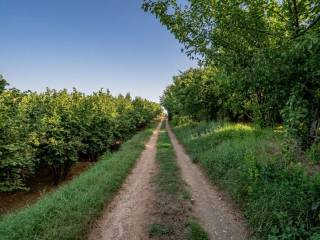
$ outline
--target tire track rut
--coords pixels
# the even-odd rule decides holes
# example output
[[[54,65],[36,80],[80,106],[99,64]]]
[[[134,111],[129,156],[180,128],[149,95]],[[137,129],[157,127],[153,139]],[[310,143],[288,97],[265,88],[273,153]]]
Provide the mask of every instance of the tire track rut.
[[[193,212],[196,218],[212,240],[244,240],[248,239],[249,233],[247,226],[239,213],[229,204],[221,198],[221,194],[208,180],[201,170],[198,165],[192,163],[191,159],[185,152],[182,146],[178,141],[167,122],[167,129],[173,146],[176,152],[177,162],[181,170],[184,181],[189,185],[193,200],[194,200],[193,208]]]
[[[153,197],[153,191],[150,182],[152,177],[157,169],[155,161],[156,151],[156,144],[162,122],[160,122],[147,144],[145,149],[140,157],[131,173],[124,182],[123,186],[117,195],[104,211],[101,218],[97,221],[96,225],[89,236],[89,240],[135,240],[148,239],[148,227],[151,217],[151,211],[154,202]]]

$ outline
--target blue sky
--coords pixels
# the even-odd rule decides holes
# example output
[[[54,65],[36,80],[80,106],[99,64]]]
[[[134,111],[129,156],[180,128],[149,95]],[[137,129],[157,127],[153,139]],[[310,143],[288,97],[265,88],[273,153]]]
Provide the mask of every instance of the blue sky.
[[[171,34],[151,15],[142,11],[140,7],[143,0],[0,0],[0,72],[9,82],[11,87],[16,87],[22,90],[44,91],[46,87],[59,89],[75,87],[79,90],[88,93],[104,88],[109,88],[113,94],[130,92],[134,96],[141,96],[157,102],[163,90],[172,80],[172,76],[178,74],[180,70],[184,70],[196,64],[180,52],[181,47]]]

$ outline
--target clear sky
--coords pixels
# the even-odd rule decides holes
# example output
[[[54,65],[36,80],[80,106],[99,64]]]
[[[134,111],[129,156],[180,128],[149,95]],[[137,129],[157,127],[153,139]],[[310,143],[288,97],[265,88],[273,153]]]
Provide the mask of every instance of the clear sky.
[[[141,10],[141,0],[0,0],[0,73],[9,81],[10,86],[25,90],[43,91],[46,87],[58,89],[75,87],[79,90],[88,93],[104,88],[109,88],[113,94],[130,92],[134,96],[141,96],[157,102],[163,90],[172,80],[172,76],[178,74],[180,70],[184,70],[196,64],[180,52],[181,47],[178,42],[158,21],[155,17]]]

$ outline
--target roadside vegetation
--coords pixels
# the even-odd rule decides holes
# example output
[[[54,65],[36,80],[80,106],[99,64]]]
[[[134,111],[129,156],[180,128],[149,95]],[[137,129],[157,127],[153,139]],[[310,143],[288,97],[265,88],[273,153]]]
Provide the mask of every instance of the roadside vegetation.
[[[98,163],[69,183],[61,187],[56,191],[47,195],[41,199],[35,204],[11,214],[6,215],[0,218],[0,240],[30,240],[35,239],[39,240],[74,239],[86,239],[90,226],[100,214],[106,204],[111,201],[113,197],[132,168],[142,151],[144,150],[146,142],[153,132],[154,126],[137,134],[132,138],[121,146],[119,151],[112,153],[106,153]]]
[[[183,49],[190,58],[198,60],[199,66],[181,73],[173,78],[173,83],[165,89],[161,102],[166,109],[178,136],[191,154],[194,161],[201,164],[212,180],[225,188],[242,207],[257,236],[270,240],[279,239],[320,239],[320,179],[319,174],[320,134],[320,60],[320,4],[318,0],[258,1],[210,1],[144,0],[143,9],[152,14],[183,44]]]
[[[154,178],[154,182],[156,197],[155,210],[153,222],[150,226],[149,235],[152,239],[159,239],[163,240],[167,239],[178,240],[207,240],[208,236],[201,227],[197,224],[195,219],[192,218],[191,213],[192,206],[191,201],[191,196],[186,187],[186,185],[182,179],[180,170],[176,162],[175,152],[172,145],[167,132],[163,123],[157,146],[157,150],[156,161],[159,168],[158,172]]]
[[[252,0],[244,1],[233,0],[223,1],[204,0],[200,1],[152,0],[144,0],[143,9],[156,16],[183,45],[186,53],[189,57],[199,60],[199,68],[189,70],[176,77],[173,84],[166,90],[163,103],[171,116],[177,112],[190,115],[197,119],[215,119],[219,117],[228,118],[233,121],[251,121],[263,127],[283,123],[286,130],[288,145],[305,150],[318,141],[318,133],[320,113],[320,60],[320,34],[320,5],[319,0],[256,1]]]
[[[261,129],[248,124],[239,124],[219,122],[201,122],[199,123],[188,123],[173,127],[174,131],[179,139],[184,145],[194,161],[200,164],[211,180],[213,184],[217,184],[228,193],[242,209],[254,232],[254,236],[260,239],[320,239],[320,217],[319,212],[320,200],[320,176],[319,172],[310,173],[308,166],[297,159],[290,159],[282,150],[281,143],[283,139],[283,130],[275,129]]]
[[[95,161],[105,152],[117,147],[139,130],[143,129],[153,119],[160,114],[161,110],[158,104],[139,98],[132,99],[129,95],[124,96],[120,95],[116,97],[112,96],[109,91],[101,91],[88,95],[74,90],[70,93],[65,90],[58,91],[54,90],[48,90],[43,93],[29,92],[22,92],[16,89],[4,89],[5,81],[0,75],[0,192],[11,192],[19,190],[27,190],[26,181],[44,169],[49,169],[52,176],[52,182],[57,185],[60,180],[65,179],[73,164],[81,159]]]

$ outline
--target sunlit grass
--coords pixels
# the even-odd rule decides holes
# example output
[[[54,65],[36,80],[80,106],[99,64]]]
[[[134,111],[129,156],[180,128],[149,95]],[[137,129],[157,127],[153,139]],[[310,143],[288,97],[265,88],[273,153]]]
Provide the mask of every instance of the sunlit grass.
[[[238,124],[226,124],[214,130],[215,133],[223,132],[228,131],[246,131],[251,132],[255,130],[256,129],[252,127],[252,126],[244,124],[236,123]]]
[[[308,175],[307,167],[297,161],[289,161],[282,148],[283,144],[283,127],[261,129],[253,125],[216,122],[201,122],[174,128],[175,133],[195,162],[199,162],[213,183],[219,185],[228,192],[231,196],[242,208],[254,231],[255,235],[262,239],[317,239],[316,228],[318,221],[313,216],[319,216],[320,207],[315,210],[311,211],[312,207],[319,202],[319,196],[320,182],[320,174]]]
[[[278,126],[277,126],[272,130],[276,133],[284,133],[285,131],[284,127],[282,126],[284,125],[280,125]]]

